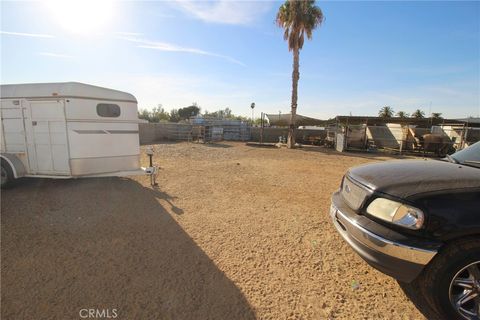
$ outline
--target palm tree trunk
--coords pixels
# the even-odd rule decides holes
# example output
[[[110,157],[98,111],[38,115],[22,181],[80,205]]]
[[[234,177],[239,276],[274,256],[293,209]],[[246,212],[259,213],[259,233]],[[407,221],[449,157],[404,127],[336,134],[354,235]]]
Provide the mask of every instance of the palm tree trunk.
[[[289,127],[288,137],[287,144],[287,148],[295,148],[295,138],[296,118],[296,114],[298,95],[299,68],[299,49],[295,48],[293,51],[293,62],[292,83],[292,87],[291,110],[291,115]]]

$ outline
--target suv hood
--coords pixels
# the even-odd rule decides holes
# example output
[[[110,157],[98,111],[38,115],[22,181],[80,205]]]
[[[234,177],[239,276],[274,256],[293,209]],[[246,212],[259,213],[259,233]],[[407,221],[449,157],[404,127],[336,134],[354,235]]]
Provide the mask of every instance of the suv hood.
[[[401,160],[370,164],[355,167],[350,169],[347,174],[355,180],[373,190],[401,198],[406,198],[421,193],[443,191],[456,189],[473,188],[480,188],[480,169],[443,161],[426,160]]]

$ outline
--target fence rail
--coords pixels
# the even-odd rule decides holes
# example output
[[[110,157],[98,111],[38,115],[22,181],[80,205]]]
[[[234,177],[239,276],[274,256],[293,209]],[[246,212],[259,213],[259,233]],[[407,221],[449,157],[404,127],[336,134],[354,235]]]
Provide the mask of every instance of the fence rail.
[[[216,140],[241,141],[248,141],[251,137],[251,127],[245,123],[226,120],[227,121],[206,121],[202,123],[143,123],[139,125],[140,144],[149,144],[162,141],[203,141],[203,142]]]
[[[384,126],[351,125],[349,126],[329,127],[324,130],[306,129],[296,129],[296,142],[307,144],[315,144],[336,147],[338,135],[342,135],[343,150],[371,150],[382,149],[400,152],[419,151],[424,151],[422,137],[426,134],[431,133],[443,136],[442,146],[447,144],[456,150],[461,149],[480,140],[480,128],[459,126],[434,126],[427,128],[420,128],[413,126],[403,126],[399,124],[388,124]],[[139,124],[140,144],[149,144],[162,141],[216,141],[220,140],[235,141],[250,141],[277,142],[285,139],[288,135],[288,128],[282,127],[252,127],[247,123],[233,120],[205,119],[201,122],[197,119],[187,123],[145,123]]]

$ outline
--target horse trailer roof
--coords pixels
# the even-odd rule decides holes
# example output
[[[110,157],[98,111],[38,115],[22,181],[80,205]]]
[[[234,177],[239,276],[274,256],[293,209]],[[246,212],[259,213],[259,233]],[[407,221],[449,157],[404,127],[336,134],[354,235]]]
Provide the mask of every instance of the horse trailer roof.
[[[77,82],[62,82],[60,83],[41,83],[19,84],[6,84],[0,86],[0,97],[4,99],[39,98],[62,98],[81,98],[119,101],[132,102],[137,103],[136,97],[128,93],[116,90],[86,84]]]

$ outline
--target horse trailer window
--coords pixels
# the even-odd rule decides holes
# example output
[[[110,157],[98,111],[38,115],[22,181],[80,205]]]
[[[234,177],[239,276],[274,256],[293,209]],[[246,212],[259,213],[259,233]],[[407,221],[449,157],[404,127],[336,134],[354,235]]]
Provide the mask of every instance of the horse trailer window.
[[[102,117],[119,117],[121,112],[120,108],[118,105],[114,104],[110,104],[100,103],[101,104],[97,104],[97,114]]]

